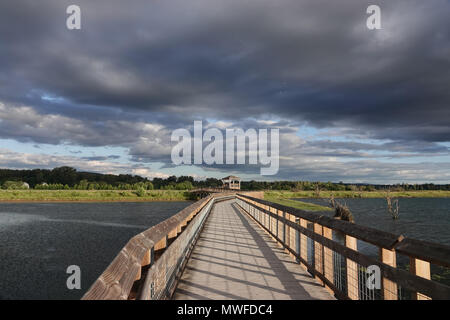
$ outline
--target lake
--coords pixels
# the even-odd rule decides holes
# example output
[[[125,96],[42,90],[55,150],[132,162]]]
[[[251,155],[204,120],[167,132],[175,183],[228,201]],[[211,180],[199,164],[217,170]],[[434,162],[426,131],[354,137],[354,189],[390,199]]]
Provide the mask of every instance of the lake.
[[[0,299],[80,299],[91,285],[112,261],[122,248],[133,236],[173,215],[192,203],[187,201],[180,202],[98,203],[0,203]],[[81,269],[81,290],[68,290],[66,286],[67,277],[66,270],[69,265],[78,265]]]
[[[335,199],[339,202],[348,206],[354,217],[356,225],[358,224],[393,233],[400,234],[416,239],[440,243],[450,245],[450,198],[399,198],[400,214],[398,220],[393,220],[387,210],[386,200],[379,198],[347,198],[345,199]],[[328,200],[307,198],[309,199],[295,199],[302,201],[328,206]],[[335,212],[330,212],[331,217]]]
[[[399,198],[399,219],[393,220],[387,209],[386,200],[381,198],[346,198],[344,199],[336,199],[339,203],[346,204],[352,213],[356,224],[362,225],[376,229],[396,234],[402,234],[408,237],[420,240],[433,242],[450,245],[450,198]],[[433,279],[450,286],[450,270],[442,267],[431,265],[431,271]],[[373,257],[378,257],[378,248],[372,245],[358,240],[358,250]],[[409,259],[405,256],[397,254],[397,266],[403,269],[407,269],[409,264]],[[327,206],[329,201],[325,199],[302,198],[297,200]],[[343,243],[343,238],[336,237],[338,241]],[[334,212],[329,211],[330,216],[333,216]],[[333,232],[333,237],[338,236]]]

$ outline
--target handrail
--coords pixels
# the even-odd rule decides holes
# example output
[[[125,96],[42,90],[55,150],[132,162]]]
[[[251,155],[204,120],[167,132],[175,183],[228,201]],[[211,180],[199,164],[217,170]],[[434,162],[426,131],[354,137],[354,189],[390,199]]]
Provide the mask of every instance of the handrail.
[[[411,239],[344,221],[337,220],[329,217],[281,205],[242,194],[237,194],[237,202],[241,209],[248,214],[308,270],[333,293],[340,299],[396,299],[401,298],[399,288],[409,290],[413,298],[420,299],[450,299],[450,287],[443,284],[430,280],[430,263],[437,264],[447,267],[450,265],[450,247],[443,245]],[[366,278],[365,270],[371,266],[378,266],[382,277],[382,288],[375,290],[368,289],[365,282]],[[379,246],[380,254],[379,260],[358,252],[356,239]],[[410,259],[410,272],[396,268],[396,252],[408,255]],[[338,231],[345,239],[345,245],[334,240],[332,231]],[[308,225],[312,226],[313,230],[309,229]]]
[[[132,238],[119,253],[107,268],[94,283],[82,298],[83,300],[100,299],[124,300],[130,298],[132,288],[136,280],[141,280],[141,273],[143,268],[152,264],[155,259],[155,253],[159,250],[164,250],[168,245],[169,240],[176,237],[201,210],[214,198],[210,196],[192,204],[166,220],[148,229]]]
[[[410,256],[415,256],[419,258],[426,259],[434,264],[446,267],[450,267],[450,246],[419,240],[409,238],[399,234],[398,235],[368,227],[341,220],[334,219],[323,215],[326,212],[320,212],[314,213],[278,204],[241,194],[237,195],[251,200],[291,214],[297,217],[305,219],[344,233],[345,234],[380,247],[388,249],[394,249],[400,253]]]
[[[440,283],[430,280],[430,263],[450,267],[450,247],[443,245],[412,239],[324,216],[323,213],[313,213],[281,205],[250,196],[257,193],[218,193],[199,200],[168,219],[144,231],[131,239],[86,293],[82,299],[167,299],[171,297],[181,274],[212,207],[217,202],[235,198],[240,209],[251,217],[290,253],[304,267],[339,299],[397,299],[402,297],[401,289],[410,291],[414,299],[450,299],[450,287]],[[365,269],[376,265],[381,272],[382,285],[380,289],[369,290],[365,287]],[[357,239],[378,246],[380,251],[379,260],[357,251]],[[410,272],[396,268],[396,252],[410,256]],[[345,238],[345,245],[333,239],[333,230]]]
[[[137,298],[140,300],[155,300],[170,299],[172,296],[180,276],[199,236],[205,222],[213,206],[216,202],[234,199],[235,195],[225,195],[218,197],[213,197],[202,209],[189,224],[186,228],[164,252],[156,262],[151,266],[146,275],[144,282]]]

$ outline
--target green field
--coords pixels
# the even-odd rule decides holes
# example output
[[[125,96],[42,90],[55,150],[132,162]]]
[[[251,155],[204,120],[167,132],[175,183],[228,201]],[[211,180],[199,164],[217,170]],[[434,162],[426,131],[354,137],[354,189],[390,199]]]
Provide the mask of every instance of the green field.
[[[320,198],[330,198],[333,193],[334,198],[386,198],[386,192],[382,191],[320,191]],[[389,193],[392,198],[445,198],[450,197],[450,191],[401,191],[397,192],[393,191]],[[316,198],[317,196],[315,191],[267,191],[264,193],[271,197],[276,198],[284,199],[297,198]]]
[[[265,192],[264,195],[264,199],[268,201],[295,208],[307,211],[329,211],[333,209],[327,207],[309,203],[294,200],[288,199],[293,197],[286,197],[279,192]]]
[[[331,208],[327,207],[303,202],[290,199],[295,198],[317,198],[317,193],[314,191],[300,191],[296,192],[290,191],[267,191],[263,194],[265,200],[300,209],[307,211],[321,211],[332,210]],[[336,198],[386,198],[386,192],[376,191],[365,191],[361,192],[355,191],[320,191],[320,198],[326,199],[331,197],[332,194]],[[423,197],[430,198],[450,197],[450,191],[404,191],[400,192],[390,192],[390,196],[393,198],[403,198],[407,197],[412,198],[419,198]]]
[[[119,190],[32,190],[0,190],[0,201],[24,201],[79,201],[84,202],[96,201],[100,202],[117,201],[178,201],[191,200],[189,192],[182,190],[149,190],[145,191],[127,190],[123,191]],[[266,191],[264,196],[266,200],[278,203],[284,205],[310,211],[315,211],[330,210],[329,208],[318,205],[292,200],[292,198],[316,198],[315,191],[302,191],[298,192],[286,191]],[[381,198],[385,197],[385,193],[377,191],[369,192],[337,191],[338,192],[320,191],[320,198],[329,198],[333,192],[335,198]],[[391,192],[391,197],[450,197],[450,191],[418,191],[416,192]]]
[[[4,202],[11,201],[25,202],[30,201],[40,201],[44,202],[49,201],[70,201],[91,202],[136,201],[180,201],[189,200],[189,193],[182,190],[150,190],[141,192],[133,190],[126,191],[112,190],[0,190],[0,201]]]

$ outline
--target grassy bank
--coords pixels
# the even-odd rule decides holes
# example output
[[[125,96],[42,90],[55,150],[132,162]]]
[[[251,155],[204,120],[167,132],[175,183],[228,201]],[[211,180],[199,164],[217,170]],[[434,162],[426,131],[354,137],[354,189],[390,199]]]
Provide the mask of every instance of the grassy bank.
[[[132,190],[128,191],[110,190],[0,190],[0,201],[6,202],[11,201],[25,202],[40,201],[44,202],[49,201],[66,201],[95,202],[124,201],[180,201],[189,200],[189,193],[182,190],[150,190],[142,193]]]
[[[309,203],[294,200],[288,199],[293,197],[285,197],[278,192],[265,192],[264,197],[265,200],[283,205],[303,210],[308,211],[328,211],[333,209],[327,207]]]
[[[264,194],[264,199],[273,202],[292,207],[308,211],[315,211],[332,210],[327,207],[294,200],[290,200],[293,198],[317,198],[317,195],[315,191],[300,191],[296,192],[290,191],[266,191]],[[361,192],[355,191],[320,191],[320,198],[330,198],[333,193],[335,198],[385,198],[386,193],[381,191],[365,191]],[[390,192],[390,196],[393,198],[443,198],[450,197],[450,191],[403,191],[401,192]]]
[[[332,193],[335,198],[385,198],[386,193],[382,191],[364,191],[360,192],[356,191],[320,191],[320,198],[330,198]],[[450,197],[450,191],[405,191],[395,192],[390,192],[390,196],[394,198],[396,197],[401,198],[445,198]],[[265,194],[270,197],[275,198],[283,199],[298,198],[316,198],[316,191],[299,191],[295,192],[291,191],[266,191]]]

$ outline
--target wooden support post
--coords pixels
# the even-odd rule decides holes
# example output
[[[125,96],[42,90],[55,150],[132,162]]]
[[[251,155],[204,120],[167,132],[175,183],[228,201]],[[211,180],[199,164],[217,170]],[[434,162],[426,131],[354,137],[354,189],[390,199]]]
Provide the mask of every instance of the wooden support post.
[[[274,219],[275,221],[274,220],[275,228],[275,234],[277,238],[280,238],[280,234],[281,234],[279,231],[279,221],[278,219]],[[274,209],[275,214],[278,216],[279,216],[279,213],[277,209]]]
[[[320,243],[315,241],[314,244],[314,270],[323,275],[324,275],[324,271],[323,265],[324,267],[323,254],[323,245]],[[323,229],[321,225],[316,223],[314,223],[313,227],[316,234],[322,235],[323,233]],[[320,280],[320,278],[316,276],[316,280],[323,285],[324,284],[322,280]]]
[[[145,254],[141,263],[142,266],[145,266],[150,265],[151,261],[151,250],[147,250],[147,252]]]
[[[383,295],[384,300],[398,300],[397,285],[395,282],[383,277],[381,282]],[[396,254],[395,250],[389,250],[384,248],[380,248],[380,259],[383,263],[393,267],[396,267]]]
[[[301,258],[305,261],[308,261],[307,249],[307,236],[302,233],[300,233],[300,254]],[[299,223],[303,228],[307,228],[307,220],[303,219],[300,219]],[[305,269],[309,268],[305,265],[303,265]]]
[[[268,222],[269,220],[268,226],[270,233],[274,233],[273,230],[273,226],[272,228],[273,223],[273,219],[269,214],[268,216]],[[265,206],[265,209],[269,211],[270,212],[272,212],[271,207],[267,206]]]
[[[300,236],[300,232],[297,230],[295,230],[295,251],[297,255],[301,255],[301,249]],[[295,223],[298,224],[300,223],[300,219],[296,217],[295,218]],[[297,256],[296,259],[299,264],[301,261]]]
[[[135,278],[134,281],[137,281],[141,279],[142,273],[142,268],[139,268],[138,270]]]
[[[154,249],[156,251],[166,248],[167,244],[168,237],[167,236],[167,235],[157,243],[155,244]]]
[[[346,260],[347,264],[347,289],[349,298],[353,300],[359,300],[359,287],[358,274],[357,263],[347,258]],[[357,250],[357,239],[353,237],[346,235],[345,238],[345,242],[347,247],[354,250]]]
[[[324,249],[324,274],[327,279],[333,284],[334,284],[334,270],[333,251],[329,248],[325,246],[324,245],[323,251]],[[328,239],[332,240],[332,229],[323,226],[323,236]],[[332,289],[327,287],[327,289],[331,292],[333,292]]]
[[[177,228],[173,229],[170,233],[169,231],[168,238],[169,239],[176,238],[177,236]]]
[[[295,237],[296,231],[294,228],[290,227],[288,227],[289,243],[288,241],[290,249],[295,250]],[[288,219],[292,222],[295,222],[295,216],[290,214],[286,214],[288,215]]]
[[[428,279],[431,279],[430,264],[429,262],[425,261],[412,257],[410,257],[410,272],[420,277]],[[429,300],[432,298],[418,292],[414,293],[412,298],[416,300]]]

